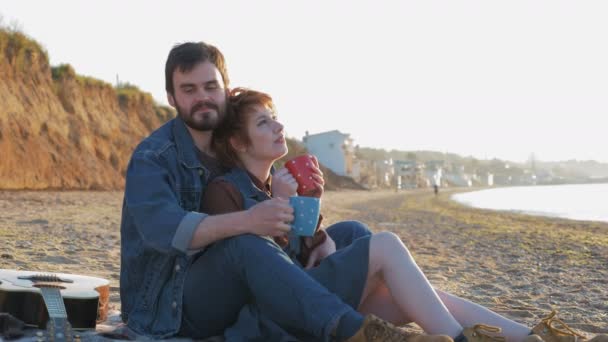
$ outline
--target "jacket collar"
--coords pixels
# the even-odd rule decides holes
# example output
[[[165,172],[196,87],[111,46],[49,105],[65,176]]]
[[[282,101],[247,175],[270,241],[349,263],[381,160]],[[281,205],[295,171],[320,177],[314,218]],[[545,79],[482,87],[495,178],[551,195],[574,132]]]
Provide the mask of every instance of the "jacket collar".
[[[247,174],[251,180],[252,184],[259,190],[265,193],[269,196],[271,195],[271,183],[272,175],[270,175],[268,179],[264,182],[263,182],[256,177],[256,176],[249,172],[249,171],[245,170]]]
[[[196,148],[192,137],[185,124],[183,120],[179,116],[174,119],[173,130],[172,128],[179,160],[181,160],[183,165],[188,168],[198,168],[202,167],[202,166],[196,154]]]
[[[259,185],[261,185],[261,188],[265,188],[265,185],[270,183],[263,184],[245,169],[238,167],[234,167],[228,174],[224,175],[224,178],[230,180],[239,190],[244,197],[247,198],[253,199],[258,202],[271,198],[269,192],[262,190]]]

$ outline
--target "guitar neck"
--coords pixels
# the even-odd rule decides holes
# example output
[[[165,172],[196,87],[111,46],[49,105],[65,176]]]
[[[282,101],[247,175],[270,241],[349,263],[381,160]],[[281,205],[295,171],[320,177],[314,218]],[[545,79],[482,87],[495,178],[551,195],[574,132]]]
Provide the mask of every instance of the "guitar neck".
[[[40,290],[50,318],[63,318],[67,319],[67,312],[59,288],[47,287],[41,287]]]
[[[59,287],[51,286],[39,286],[49,317],[49,322],[47,322],[47,330],[49,334],[49,341],[54,342],[69,342],[73,341],[71,334],[70,326],[67,320],[67,313]]]

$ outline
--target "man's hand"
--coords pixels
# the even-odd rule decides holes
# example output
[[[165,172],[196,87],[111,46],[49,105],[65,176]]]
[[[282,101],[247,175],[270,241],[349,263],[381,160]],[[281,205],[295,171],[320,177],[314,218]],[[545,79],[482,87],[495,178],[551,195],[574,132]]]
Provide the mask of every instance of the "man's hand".
[[[288,200],[281,198],[274,198],[258,203],[246,211],[250,225],[248,231],[250,233],[262,236],[279,236],[283,235],[292,229],[288,223],[294,220],[293,209],[289,204]]]
[[[308,259],[307,264],[305,268],[309,269],[315,266],[320,261],[326,257],[332,254],[336,251],[336,247],[335,243],[329,235],[329,234],[325,233],[326,237],[325,241],[314,249],[312,251]]]
[[[273,174],[272,179],[271,186],[271,190],[273,197],[277,197],[288,198],[297,195],[298,184],[296,180],[290,172],[285,168],[281,168]]]

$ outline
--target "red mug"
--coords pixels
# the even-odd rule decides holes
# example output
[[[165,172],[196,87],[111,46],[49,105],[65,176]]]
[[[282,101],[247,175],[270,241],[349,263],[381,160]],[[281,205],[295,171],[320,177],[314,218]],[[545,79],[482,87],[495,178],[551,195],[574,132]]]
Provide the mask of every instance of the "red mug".
[[[294,158],[286,162],[285,166],[294,177],[298,184],[297,193],[302,196],[319,197],[318,190],[317,190],[312,176],[314,172],[313,173],[312,165],[319,167],[317,159],[313,155],[306,154]]]

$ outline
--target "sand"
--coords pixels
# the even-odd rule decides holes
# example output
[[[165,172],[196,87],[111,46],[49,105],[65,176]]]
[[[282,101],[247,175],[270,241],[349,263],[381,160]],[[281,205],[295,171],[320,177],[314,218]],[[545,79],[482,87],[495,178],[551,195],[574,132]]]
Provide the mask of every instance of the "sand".
[[[400,191],[350,191],[328,192],[324,195],[323,210],[326,224],[347,219],[356,219],[366,223],[375,231],[389,230],[398,234],[409,248],[424,272],[436,287],[484,305],[512,319],[532,326],[553,308],[560,310],[560,317],[571,326],[591,336],[597,333],[608,333],[608,223],[566,220],[468,208],[449,200],[450,191],[442,191],[437,197],[428,189]],[[120,255],[120,218],[123,192],[23,192],[0,191],[0,268],[83,274],[108,279],[111,285],[110,310],[120,310],[119,285]]]

